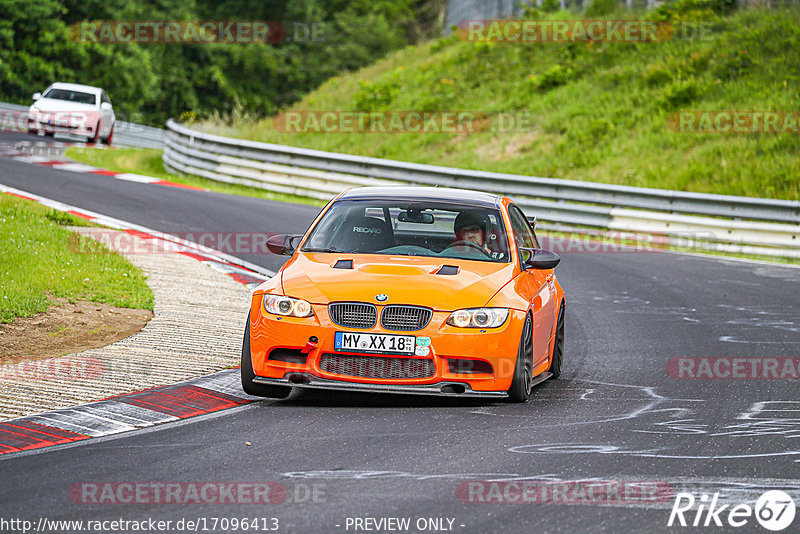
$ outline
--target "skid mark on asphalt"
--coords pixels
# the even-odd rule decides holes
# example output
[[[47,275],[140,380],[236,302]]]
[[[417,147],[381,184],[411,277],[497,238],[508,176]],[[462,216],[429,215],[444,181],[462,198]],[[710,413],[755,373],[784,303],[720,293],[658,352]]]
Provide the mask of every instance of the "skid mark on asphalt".
[[[672,399],[656,396],[657,400],[614,418],[606,418],[601,422],[628,421],[627,427],[619,431],[658,436],[651,447],[632,448],[607,441],[608,429],[599,428],[594,424],[600,420],[577,422],[566,421],[561,425],[593,423],[587,432],[597,434],[596,440],[586,434],[581,442],[538,443],[513,446],[508,448],[509,452],[524,454],[543,454],[616,455],[671,460],[739,461],[744,459],[771,458],[800,462],[800,449],[796,444],[783,440],[800,437],[800,401],[770,400],[753,403],[728,419],[712,424],[696,417],[698,402],[703,406],[704,401],[696,399]],[[705,454],[697,449],[697,438],[701,435],[707,436],[717,443],[721,440],[735,440],[735,450],[750,451],[739,454]]]
[[[591,298],[587,303],[601,302],[620,306],[607,310],[614,313],[661,317],[668,316],[680,316],[683,320],[708,326],[725,325],[737,326],[737,332],[743,328],[773,328],[793,332],[800,332],[800,312],[795,305],[770,305],[748,306],[725,304],[719,304],[701,309],[683,306],[655,306],[648,300],[628,295],[624,292],[618,295],[608,294],[597,295],[592,290],[587,293]],[[577,297],[572,297],[573,306],[582,302]]]
[[[715,437],[728,436],[753,437],[764,436],[783,436],[787,438],[800,437],[800,401],[764,401],[753,403],[749,409],[738,414],[734,419],[745,421],[717,426],[709,425],[692,418],[671,420],[654,424],[658,428],[654,430],[646,430],[636,429],[631,432],[658,434],[703,434]],[[690,410],[680,410],[678,416],[688,414]]]
[[[725,343],[768,345],[800,344],[800,340],[792,339],[774,339],[774,332],[796,334],[800,333],[800,313],[796,305],[742,305],[720,304],[702,309],[679,306],[653,306],[649,300],[630,296],[623,292],[617,295],[609,294],[597,295],[592,291],[586,292],[591,298],[587,303],[601,302],[620,306],[608,308],[608,312],[629,315],[634,315],[640,320],[655,320],[660,322],[666,317],[680,317],[682,321],[700,326],[713,327],[719,329],[732,328],[732,334],[718,336],[718,341]],[[573,306],[580,305],[581,301],[579,297],[572,297]]]
[[[613,409],[613,404],[620,403],[627,405],[633,403],[636,407],[620,413],[611,413],[607,415],[572,421],[566,421],[559,417],[559,421],[551,425],[539,421],[531,428],[545,428],[549,426],[559,426],[592,425],[634,419],[645,413],[652,412],[658,405],[671,400],[656,393],[655,388],[649,387],[575,379],[571,381],[566,388],[560,387],[553,391],[554,396],[560,400],[565,391],[570,391],[581,400],[588,401],[597,401],[597,409]],[[502,408],[490,407],[484,407],[468,412],[484,416],[517,418],[529,420],[530,414],[502,413],[506,411]],[[551,390],[545,390],[541,393],[536,392],[533,398],[536,402],[553,402],[553,398],[548,396]],[[617,392],[608,391],[608,388],[620,388]],[[630,395],[625,392],[635,391],[637,395]],[[602,402],[608,400],[614,401],[614,403]]]
[[[779,345],[792,344],[799,344],[800,341],[766,341],[750,339],[738,339],[733,336],[720,336],[718,341],[730,343],[749,344],[755,344],[759,345],[766,344],[775,344]]]
[[[555,444],[538,444],[518,446],[509,448],[510,452],[526,454],[602,454],[621,455],[665,459],[720,460],[793,456],[800,456],[800,450],[764,453],[755,453],[732,455],[712,455],[670,454],[665,452],[666,449],[661,447],[652,449],[627,449],[611,444],[581,443],[557,443]]]

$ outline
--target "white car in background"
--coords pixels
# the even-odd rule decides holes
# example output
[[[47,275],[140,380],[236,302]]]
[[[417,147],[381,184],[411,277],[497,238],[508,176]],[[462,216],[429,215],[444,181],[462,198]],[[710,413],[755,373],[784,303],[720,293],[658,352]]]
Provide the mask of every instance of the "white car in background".
[[[112,140],[115,120],[112,104],[106,92],[102,88],[69,83],[54,83],[42,93],[35,93],[33,97],[34,103],[29,109],[27,124],[28,132],[34,134],[42,133],[49,136],[59,133],[71,134],[86,137],[88,142],[94,143],[101,141],[106,144],[110,144]]]

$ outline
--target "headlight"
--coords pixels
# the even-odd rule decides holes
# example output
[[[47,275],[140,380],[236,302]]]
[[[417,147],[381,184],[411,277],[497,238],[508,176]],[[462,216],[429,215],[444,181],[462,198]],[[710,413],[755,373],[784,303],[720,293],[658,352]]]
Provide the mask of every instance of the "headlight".
[[[304,300],[285,296],[273,295],[264,295],[263,302],[264,308],[267,312],[283,316],[308,317],[313,315],[313,311],[310,303]]]
[[[506,320],[510,311],[505,308],[474,308],[472,309],[466,309],[458,310],[452,313],[446,322],[449,325],[464,328],[493,328],[501,326]]]

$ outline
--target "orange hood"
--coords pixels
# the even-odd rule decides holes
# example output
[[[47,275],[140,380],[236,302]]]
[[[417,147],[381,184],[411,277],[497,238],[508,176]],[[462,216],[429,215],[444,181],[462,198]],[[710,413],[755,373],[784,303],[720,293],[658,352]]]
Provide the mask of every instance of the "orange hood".
[[[382,293],[388,296],[387,304],[413,304],[433,307],[437,310],[450,311],[461,308],[484,306],[496,292],[513,278],[515,266],[511,263],[499,263],[428,257],[403,257],[384,255],[350,255],[319,253],[302,253],[287,263],[282,272],[283,289],[286,295],[304,299],[316,304],[326,304],[332,301],[359,301],[376,303],[375,296]],[[443,265],[458,266],[460,271],[454,275],[439,275],[435,274]],[[353,260],[353,269],[332,268],[337,260]]]

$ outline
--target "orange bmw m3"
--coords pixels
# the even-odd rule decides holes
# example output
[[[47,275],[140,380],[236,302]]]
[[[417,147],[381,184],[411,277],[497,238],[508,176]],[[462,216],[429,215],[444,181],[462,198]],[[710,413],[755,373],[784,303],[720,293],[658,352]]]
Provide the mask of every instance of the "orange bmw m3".
[[[254,290],[243,342],[241,376],[244,391],[255,396],[285,398],[294,387],[395,393],[506,398],[516,402],[526,402],[534,385],[560,375],[563,362],[565,295],[553,272],[560,259],[555,253],[539,248],[535,231],[519,207],[507,197],[465,190],[416,187],[367,187],[347,190],[328,203],[304,235],[276,235],[267,242],[270,252],[292,256],[276,275]]]

